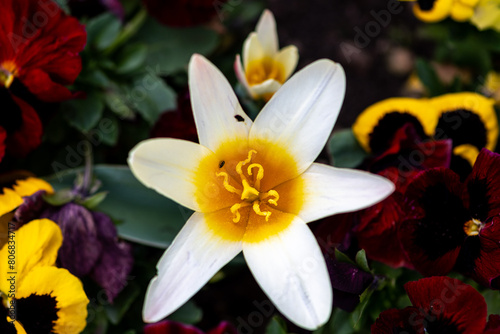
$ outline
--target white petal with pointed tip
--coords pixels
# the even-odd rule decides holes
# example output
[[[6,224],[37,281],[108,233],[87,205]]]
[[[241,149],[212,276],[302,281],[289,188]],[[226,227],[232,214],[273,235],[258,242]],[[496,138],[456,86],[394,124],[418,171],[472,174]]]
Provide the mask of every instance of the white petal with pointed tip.
[[[226,140],[247,139],[252,122],[242,109],[232,88],[222,73],[211,63],[202,56],[198,55],[193,55],[189,65],[189,85],[193,112],[200,144],[207,147],[213,151],[217,149]],[[234,117],[237,115],[241,116],[245,121],[240,122]]]
[[[335,214],[363,209],[379,202],[391,194],[394,190],[394,184],[386,178],[366,172],[357,170],[336,168],[322,164],[313,163],[309,169],[299,177],[304,180],[304,198],[305,202],[301,210],[298,214],[304,221],[309,222]]]
[[[256,97],[261,97],[266,94],[272,94],[276,92],[282,86],[278,81],[271,79],[269,79],[257,85],[250,86],[250,90],[253,97],[258,98]]]
[[[256,33],[261,44],[266,54],[271,56],[277,53],[279,48],[278,37],[276,26],[276,22],[274,16],[271,11],[266,9],[262,14],[257,24],[256,29]]]
[[[275,57],[275,61],[282,64],[285,78],[287,78],[292,74],[296,67],[298,62],[299,57],[298,50],[296,46],[290,45],[280,50],[278,54]]]
[[[133,173],[144,185],[155,190],[161,194],[195,211],[201,211],[200,207],[196,200],[195,193],[197,189],[194,182],[195,174],[201,159],[213,153],[205,147],[198,144],[183,140],[164,138],[148,139],[140,143],[132,149],[129,156],[128,163]]]
[[[150,283],[147,290],[143,313],[144,322],[157,322],[172,313],[187,301],[211,279],[213,275],[241,251],[241,242],[232,242],[223,240],[212,233],[206,225],[203,214],[195,212],[190,218],[161,258],[157,266],[158,274]]]
[[[333,128],[342,104],[345,92],[345,75],[341,66],[329,60],[324,59],[315,62],[293,75],[273,96],[258,116],[250,132],[250,142],[258,147],[267,142],[277,143],[279,147],[287,147],[290,154],[297,159],[298,169],[299,174],[307,169],[320,153],[324,146]]]
[[[282,313],[291,321],[301,327],[312,330],[316,329],[328,320],[332,309],[332,288],[324,259],[315,238],[309,228],[300,218],[296,217],[287,229],[277,235],[257,243],[243,243],[243,253],[251,271],[257,281],[266,294],[278,309]]]
[[[242,56],[243,60],[243,65],[246,71],[248,70],[248,64],[252,61],[261,60],[267,56],[271,57],[274,55],[268,55],[263,48],[256,33],[250,33],[244,43],[243,48],[243,52]]]

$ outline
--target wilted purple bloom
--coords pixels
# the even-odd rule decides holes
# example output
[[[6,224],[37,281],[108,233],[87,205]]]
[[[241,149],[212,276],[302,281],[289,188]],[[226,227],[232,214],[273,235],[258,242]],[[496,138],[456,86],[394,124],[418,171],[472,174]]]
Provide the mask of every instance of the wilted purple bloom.
[[[373,274],[368,273],[349,263],[339,261],[326,256],[326,262],[329,273],[333,291],[333,306],[339,308],[348,312],[352,312],[360,302],[360,295],[371,285],[374,280]]]
[[[131,252],[131,247],[128,243],[118,240],[117,231],[111,219],[103,213],[90,211],[81,205],[70,202],[61,206],[52,206],[46,203],[43,199],[44,192],[42,191],[25,198],[24,203],[15,211],[15,220],[21,225],[38,218],[49,218],[60,226],[63,236],[63,243],[58,254],[58,261],[61,266],[67,269],[73,274],[79,277],[88,275],[96,281],[98,285],[105,289],[108,298],[111,302],[125,286],[127,278],[133,266],[133,258]]]

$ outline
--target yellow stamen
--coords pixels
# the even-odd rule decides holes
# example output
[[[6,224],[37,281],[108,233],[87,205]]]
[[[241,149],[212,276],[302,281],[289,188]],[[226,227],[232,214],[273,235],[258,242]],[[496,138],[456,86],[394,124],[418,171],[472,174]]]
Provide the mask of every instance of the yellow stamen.
[[[218,172],[220,173],[216,173],[216,175],[217,177],[222,176],[224,177],[223,185],[225,189],[232,193],[235,193],[241,196],[242,192],[229,184],[229,175],[225,172]]]
[[[261,211],[259,205],[260,204],[259,201],[254,201],[253,204],[253,209],[256,214],[261,216],[265,216],[265,220],[268,221],[271,214],[271,212],[269,211]]]
[[[478,220],[474,218],[472,218],[472,219],[465,223],[463,229],[464,227],[464,232],[469,236],[471,236],[478,235],[481,227],[482,225],[481,221]]]
[[[262,196],[261,195],[261,200],[266,199],[266,198],[271,196],[275,198],[271,199],[269,199],[268,202],[269,203],[274,205],[277,206],[277,201],[279,200],[279,196],[278,192],[274,190],[270,190]]]
[[[247,171],[250,176],[253,175],[252,170],[252,168],[258,168],[258,171],[256,176],[254,185],[256,188],[260,188],[260,182],[264,176],[264,170],[261,164],[254,163],[250,165],[249,165],[247,169]]]
[[[242,181],[244,177],[243,174],[242,167],[250,162],[252,158],[252,154],[257,154],[257,151],[253,150],[250,150],[248,154],[248,155],[247,159],[244,160],[239,162],[236,167],[236,172],[242,177]]]
[[[236,216],[232,219],[234,223],[238,223],[240,220],[241,216],[238,210],[243,207],[246,207],[250,205],[251,204],[247,202],[243,202],[241,203],[237,203],[232,206],[231,205],[230,211]]]

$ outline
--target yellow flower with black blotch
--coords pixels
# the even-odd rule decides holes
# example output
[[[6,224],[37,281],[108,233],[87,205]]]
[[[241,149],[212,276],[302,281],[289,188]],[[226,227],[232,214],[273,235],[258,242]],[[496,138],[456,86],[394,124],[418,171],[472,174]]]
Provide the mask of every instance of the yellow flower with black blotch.
[[[414,13],[417,18],[425,22],[437,22],[449,17],[456,21],[461,22],[467,21],[473,17],[475,8],[479,1],[480,0],[417,0],[413,8]]]
[[[407,123],[411,123],[419,135],[424,138],[432,135],[437,121],[435,116],[435,112],[431,111],[429,105],[426,101],[412,98],[391,98],[376,103],[364,110],[357,118],[352,128],[355,136],[362,147],[368,152],[378,153],[387,149],[395,132],[403,125]]]
[[[17,180],[13,186],[9,187],[4,187],[0,193],[0,216],[5,214],[13,210],[19,206],[23,203],[23,197],[29,196],[40,190],[44,190],[49,194],[53,193],[53,189],[50,184],[40,179],[32,177],[27,178],[22,180]]]
[[[472,92],[457,93],[447,94],[430,99],[429,102],[437,112],[438,119],[434,136],[437,139],[452,139],[454,148],[453,153],[466,159],[472,166],[480,150],[484,147],[491,151],[494,151],[497,143],[499,133],[497,116],[494,107],[494,100]]]
[[[78,334],[85,328],[86,324],[88,297],[86,297],[81,281],[65,269],[54,267],[57,253],[62,243],[62,234],[60,228],[53,222],[47,219],[33,220],[12,233],[9,238],[9,242],[0,249],[0,294],[2,303],[0,305],[0,329],[2,333],[37,333]]]

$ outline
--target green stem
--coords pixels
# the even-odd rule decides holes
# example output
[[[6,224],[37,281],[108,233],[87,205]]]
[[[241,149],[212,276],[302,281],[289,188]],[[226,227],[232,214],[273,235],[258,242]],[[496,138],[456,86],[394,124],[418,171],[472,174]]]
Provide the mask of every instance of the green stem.
[[[108,55],[112,54],[115,50],[121,46],[136,34],[137,32],[142,26],[146,19],[148,15],[146,10],[143,6],[139,11],[125,26],[120,34],[108,48],[103,51],[104,55]]]

